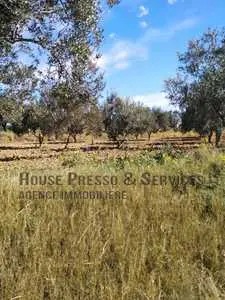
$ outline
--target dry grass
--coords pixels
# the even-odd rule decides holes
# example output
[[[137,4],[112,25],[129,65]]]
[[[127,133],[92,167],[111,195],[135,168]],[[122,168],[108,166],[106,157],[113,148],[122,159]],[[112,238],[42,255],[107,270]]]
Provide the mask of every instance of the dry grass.
[[[225,177],[225,155],[217,151],[204,147],[200,150],[189,154],[174,153],[169,151],[162,153],[142,153],[122,158],[107,158],[99,160],[98,154],[75,153],[72,157],[64,156],[58,159],[22,163],[4,164],[1,169],[0,193],[1,197],[0,210],[0,299],[59,299],[115,300],[174,299],[225,299]],[[82,200],[78,201],[57,199],[53,200],[19,200],[18,196],[21,189],[18,178],[21,171],[25,171],[40,175],[58,174],[66,178],[68,172],[76,172],[82,175],[96,175],[109,174],[119,176],[119,185],[113,188],[109,186],[99,187],[103,190],[118,189],[127,191],[127,199],[123,201]],[[136,178],[140,178],[141,174],[148,171],[155,175],[199,174],[208,177],[210,173],[216,181],[194,186],[145,186],[138,184],[131,186],[124,186],[124,174],[130,170]],[[98,187],[81,186],[80,189],[91,190]],[[55,186],[33,188],[36,189],[57,189]],[[59,190],[66,190],[70,188],[65,183]]]

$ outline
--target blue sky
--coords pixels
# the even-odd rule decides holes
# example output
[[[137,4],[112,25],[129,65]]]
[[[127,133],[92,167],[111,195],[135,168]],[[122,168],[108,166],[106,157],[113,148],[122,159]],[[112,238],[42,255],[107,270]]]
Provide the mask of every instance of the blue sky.
[[[98,62],[98,64],[105,73],[106,87],[105,93],[112,91],[117,91],[119,95],[132,97],[136,100],[150,106],[160,106],[168,110],[169,105],[167,100],[162,92],[164,80],[176,74],[177,62],[177,52],[184,52],[187,47],[187,43],[191,39],[200,37],[202,33],[210,27],[215,27],[219,28],[225,26],[225,0],[121,0],[121,4],[111,9],[105,9],[103,23],[105,39],[101,48],[102,56]]]

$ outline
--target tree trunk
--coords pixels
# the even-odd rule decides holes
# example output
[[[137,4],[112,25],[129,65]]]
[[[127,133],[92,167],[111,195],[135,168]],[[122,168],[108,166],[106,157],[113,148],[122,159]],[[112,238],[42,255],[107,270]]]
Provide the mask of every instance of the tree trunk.
[[[92,137],[91,144],[94,145],[94,138],[92,134]]]
[[[217,128],[216,131],[216,147],[219,147],[220,142],[222,134],[222,128]]]
[[[66,141],[65,148],[63,149],[67,149],[70,139],[70,135],[69,133]]]
[[[73,136],[73,138],[75,143],[77,143],[77,137],[75,133]]]
[[[123,141],[119,140],[117,142],[117,148],[120,149],[124,143],[125,143],[126,139],[121,140]]]
[[[150,141],[151,136],[151,132],[148,132],[148,140]]]
[[[57,141],[59,137],[59,136],[58,132],[55,132],[55,140]]]
[[[213,130],[210,130],[210,132],[208,136],[208,143],[210,143],[211,145],[213,133]]]
[[[117,149],[121,149],[120,148],[122,144],[121,141],[118,140],[117,143]]]
[[[2,122],[2,126],[4,131],[6,132],[7,130],[7,123],[6,122]]]
[[[39,147],[40,149],[42,145],[44,140],[44,134],[43,136],[40,132],[38,136],[39,143]]]

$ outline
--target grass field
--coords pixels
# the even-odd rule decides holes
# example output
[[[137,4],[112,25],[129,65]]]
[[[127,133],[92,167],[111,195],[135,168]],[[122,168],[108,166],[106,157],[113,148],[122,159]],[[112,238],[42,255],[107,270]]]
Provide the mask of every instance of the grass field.
[[[38,160],[23,160],[1,163],[0,206],[0,299],[97,299],[138,299],[225,299],[225,154],[223,150],[216,150],[206,145],[200,145],[198,149],[183,152],[172,147],[165,147],[161,150],[132,152],[122,151],[112,155],[106,152],[97,152],[85,153],[78,151],[62,153],[56,158],[42,158]],[[80,191],[92,192],[100,190],[113,198],[97,199],[90,198],[71,199],[69,193],[63,198],[59,192]],[[61,177],[61,184],[32,185],[37,178],[44,180],[44,176]],[[92,184],[96,175],[117,178],[110,184]],[[20,173],[29,173],[30,184],[26,186],[20,184]],[[76,185],[69,185],[69,173],[77,173]],[[55,193],[55,198],[43,199],[44,192]],[[125,197],[121,199],[115,191],[124,191]],[[175,181],[176,178],[188,178],[188,181]],[[30,191],[35,191],[32,197]]]

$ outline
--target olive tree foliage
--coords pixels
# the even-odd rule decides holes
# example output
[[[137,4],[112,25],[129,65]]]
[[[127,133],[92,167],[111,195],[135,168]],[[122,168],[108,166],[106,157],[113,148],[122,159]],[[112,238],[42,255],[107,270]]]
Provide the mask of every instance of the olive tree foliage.
[[[153,108],[152,111],[154,118],[155,122],[153,127],[154,131],[154,132],[161,131],[165,131],[169,129],[170,129],[169,114],[167,111],[164,111],[160,108]]]
[[[150,141],[152,133],[156,133],[158,131],[158,127],[156,123],[156,117],[153,112],[149,109],[146,111],[145,112],[145,116],[146,128],[146,132],[148,136],[148,140]]]
[[[175,110],[176,111],[170,111],[168,112],[169,128],[175,131],[177,131],[181,129],[181,113],[179,111]]]
[[[89,47],[98,44],[101,33],[98,23],[101,12],[101,8],[100,1],[96,0],[79,0],[74,1],[68,0],[12,0],[8,1],[0,0],[0,41],[1,55],[4,57],[17,47],[26,47],[31,51],[35,45],[47,51],[51,59],[58,61],[60,67],[65,70],[66,66],[60,65],[59,58],[62,62],[64,58],[81,55],[84,57],[90,51]],[[111,6],[119,2],[115,0],[107,0],[108,4]],[[63,57],[58,56],[63,53]],[[30,52],[33,56],[33,51]]]
[[[103,114],[101,109],[98,104],[93,104],[95,105],[90,105],[85,115],[85,125],[86,133],[92,137],[92,144],[94,144],[94,138],[100,137],[102,135],[103,131]]]
[[[25,131],[22,127],[22,122],[23,116],[25,109],[25,103],[30,103],[33,98],[33,94],[36,90],[37,79],[34,74],[35,70],[34,66],[25,66],[20,63],[16,62],[11,62],[5,65],[0,65],[0,121],[2,126],[5,131],[8,125],[16,134],[21,134]]]
[[[150,124],[151,118],[151,113],[149,109],[150,108],[144,107],[141,103],[137,103],[133,102],[134,103],[130,103],[131,109],[131,113],[129,119],[129,124],[128,128],[129,134],[134,135],[137,140],[138,138],[139,135],[143,135],[147,130]]]
[[[52,134],[54,131],[54,123],[52,117],[52,116],[46,106],[42,101],[38,101],[36,102],[25,106],[23,115],[22,120],[22,129],[23,133],[31,131],[32,132],[34,136],[38,138],[39,146],[41,147],[46,136]]]
[[[143,133],[147,133],[149,141],[150,141],[152,133],[156,133],[160,131],[165,131],[171,129],[175,129],[176,125],[177,127],[177,119],[175,118],[175,114],[173,114],[173,112],[164,111],[160,108],[154,107],[152,108],[144,108],[142,112],[142,122],[144,126],[143,129]]]
[[[54,131],[56,138],[63,134],[67,134],[67,138],[65,148],[67,148],[71,135],[75,142],[77,134],[81,134],[83,130],[84,108],[83,108],[87,101],[91,101],[88,94],[82,93],[79,94],[78,91],[76,96],[69,90],[66,83],[61,83],[54,87],[49,90],[44,90],[42,97],[51,117],[53,121],[54,127]]]
[[[169,113],[164,111],[159,108],[151,108],[146,107],[140,103],[137,103],[128,98],[123,98],[119,97],[116,93],[113,93],[107,97],[107,98],[103,108],[103,121],[105,128],[105,130],[109,138],[116,142],[119,147],[124,143],[129,135],[134,135],[137,139],[139,135],[147,133],[150,141],[151,134],[156,132],[160,130],[163,131],[169,129],[170,124]]]
[[[77,107],[76,110],[73,110],[70,115],[70,117],[72,120],[67,128],[67,131],[68,135],[66,143],[65,148],[67,148],[69,142],[70,136],[72,136],[74,140],[75,144],[77,141],[77,135],[79,135],[83,133],[85,128],[85,107],[79,106],[81,107]]]
[[[12,99],[4,97],[0,97],[0,125],[3,129],[5,132],[7,129],[7,123],[11,122],[11,124],[14,117],[15,117],[16,109],[16,102]]]
[[[48,67],[52,67],[52,77],[57,75],[57,79],[71,76],[74,70],[81,72],[80,76],[82,77],[82,72],[87,71],[88,58],[92,55],[91,50],[98,46],[101,39],[101,32],[98,26],[99,12],[97,6],[93,5],[93,1],[56,1],[42,0],[38,1],[14,0],[6,2],[1,0],[1,25],[0,33],[1,59],[1,66],[9,63],[16,59],[21,52],[29,54],[32,60],[32,65],[39,66],[44,54],[48,64],[45,67],[45,74]],[[80,78],[73,78],[75,84],[75,80]]]
[[[105,131],[110,139],[117,143],[118,148],[122,146],[122,145],[125,141],[130,131],[129,124],[130,126],[129,120],[130,120],[132,116],[131,111],[131,107],[130,103],[128,99],[124,99],[120,97],[115,93],[112,93],[112,94],[108,96],[104,105],[103,110],[103,121],[105,129]]]
[[[67,148],[71,135],[73,137],[75,144],[77,141],[77,135],[81,135],[85,132],[87,135],[91,135],[92,137],[92,144],[94,144],[94,138],[97,137],[101,136],[103,129],[103,122],[102,113],[98,105],[95,102],[88,105],[80,104],[76,109],[71,111],[70,117],[69,119],[70,121],[67,130],[68,135],[66,144],[65,148]]]
[[[204,33],[200,39],[191,41],[189,43],[187,51],[183,54],[179,54],[178,58],[180,65],[178,72],[177,77],[169,79],[165,82],[165,87],[168,97],[172,104],[179,105],[182,113],[182,128],[185,130],[195,129],[201,135],[208,135],[210,143],[213,132],[216,132],[216,146],[218,146],[221,139],[222,129],[225,125],[225,90],[224,86],[225,78],[225,30],[214,30],[210,29]]]
[[[0,59],[1,67],[11,62],[15,62],[21,52],[30,56],[31,64],[39,69],[39,74],[43,80],[47,72],[51,74],[51,78],[66,81],[68,85],[80,91],[85,86],[87,90],[93,88],[97,75],[93,66],[90,61],[94,54],[98,56],[97,52],[103,37],[101,28],[99,25],[101,14],[101,5],[99,0],[81,0],[77,1],[63,0],[9,0],[11,1],[0,0]],[[43,65],[43,58],[46,62],[44,69],[40,68],[40,64]],[[119,1],[107,1],[111,5]]]
[[[164,111],[159,108],[152,108],[146,107],[139,103],[132,102],[131,104],[130,102],[131,107],[130,111],[131,111],[129,122],[128,130],[130,134],[134,135],[137,139],[139,135],[142,135],[146,133],[148,134],[149,141],[150,140],[151,134],[160,131],[164,131],[168,130],[170,125],[169,122],[169,113]]]
[[[12,98],[24,108],[29,102],[29,107],[38,100],[41,104],[41,110],[35,106],[32,112],[33,117],[36,111],[39,118],[42,111],[45,117],[46,108],[54,123],[55,130],[64,130],[64,126],[70,133],[75,111],[80,104],[94,102],[103,88],[103,77],[93,62],[95,57],[99,58],[99,49],[103,36],[100,25],[101,11],[101,4],[99,0],[81,0],[77,1],[63,0],[0,0],[0,99]],[[108,5],[112,6],[120,1],[108,0]],[[0,119],[5,119],[2,115]]]

